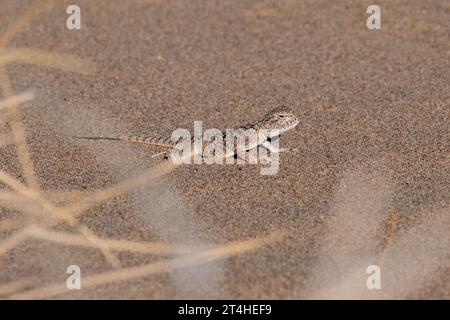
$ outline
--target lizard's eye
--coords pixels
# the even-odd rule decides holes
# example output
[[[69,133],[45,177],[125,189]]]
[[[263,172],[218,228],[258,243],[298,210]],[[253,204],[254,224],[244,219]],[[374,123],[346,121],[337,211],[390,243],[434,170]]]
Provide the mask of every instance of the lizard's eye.
[[[280,114],[280,115],[278,116],[282,118],[286,116]]]

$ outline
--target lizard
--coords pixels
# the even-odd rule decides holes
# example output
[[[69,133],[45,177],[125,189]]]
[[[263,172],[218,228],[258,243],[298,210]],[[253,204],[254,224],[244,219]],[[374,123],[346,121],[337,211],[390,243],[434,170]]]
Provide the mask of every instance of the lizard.
[[[262,118],[258,120],[237,128],[232,139],[238,139],[244,135],[252,132],[256,132],[256,140],[245,144],[245,151],[248,151],[259,146],[263,147],[275,153],[287,151],[289,149],[281,149],[274,147],[271,143],[271,139],[277,139],[279,135],[296,127],[300,122],[299,118],[292,113],[290,109],[284,106],[280,106],[273,109]],[[113,137],[75,136],[76,139],[101,140],[107,140],[120,141],[140,144],[163,150],[163,151],[152,156],[154,157],[164,155],[164,159],[168,159],[171,152],[180,147],[179,142],[173,141],[170,136],[163,137],[159,136],[121,136]],[[222,150],[224,157],[237,156],[236,146],[231,149],[224,146]],[[224,135],[224,141],[231,138]],[[193,136],[190,143],[194,143],[194,138]],[[272,132],[276,132],[275,136]],[[247,143],[247,137],[245,137]]]

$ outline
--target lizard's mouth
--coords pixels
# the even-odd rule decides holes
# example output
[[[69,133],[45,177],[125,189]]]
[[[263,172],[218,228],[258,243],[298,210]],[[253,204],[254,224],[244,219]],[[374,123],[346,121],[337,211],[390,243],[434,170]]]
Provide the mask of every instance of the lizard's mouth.
[[[293,119],[288,122],[287,123],[285,127],[285,130],[284,131],[290,130],[298,126],[299,122],[299,119],[295,119],[297,118]]]

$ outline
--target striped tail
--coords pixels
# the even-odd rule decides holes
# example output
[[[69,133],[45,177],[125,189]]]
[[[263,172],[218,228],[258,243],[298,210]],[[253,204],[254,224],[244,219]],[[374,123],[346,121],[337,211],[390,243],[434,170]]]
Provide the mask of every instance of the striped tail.
[[[149,146],[166,149],[171,149],[174,147],[174,143],[171,141],[170,137],[166,137],[166,138],[154,136],[154,137],[127,136],[111,137],[101,137],[79,136],[72,137],[77,139],[94,140],[105,140],[122,141],[132,143],[143,144]]]

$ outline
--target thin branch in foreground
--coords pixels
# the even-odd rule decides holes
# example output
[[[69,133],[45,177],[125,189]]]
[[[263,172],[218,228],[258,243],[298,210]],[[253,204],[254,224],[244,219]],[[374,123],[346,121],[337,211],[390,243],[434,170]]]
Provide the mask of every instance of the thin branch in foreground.
[[[20,104],[30,101],[34,98],[34,93],[31,91],[28,91],[24,92],[0,101],[0,111],[1,111],[8,108],[14,107]]]
[[[17,180],[2,170],[0,170],[0,180],[12,188],[27,199],[33,201],[53,217],[61,220],[78,229],[78,231],[91,241],[92,243],[97,244],[98,249],[100,249],[106,260],[114,267],[120,267],[120,260],[102,243],[97,242],[98,237],[88,228],[82,225],[72,216],[67,214],[55,207],[48,201],[42,197],[40,193],[25,186]],[[39,210],[36,211],[32,211],[33,214],[38,215],[43,215]]]
[[[30,187],[36,190],[39,190],[39,184],[35,176],[33,165],[27,144],[25,138],[25,129],[21,121],[19,112],[17,109],[17,104],[13,102],[7,110],[8,115],[11,120],[9,124],[11,128],[18,157],[21,164],[22,170],[26,181]],[[3,68],[0,68],[0,87],[4,95],[7,99],[15,96],[15,93],[6,72]]]
[[[70,190],[66,191],[56,190],[46,190],[42,192],[44,196],[44,197],[56,205],[60,206],[64,206],[70,203],[71,204],[75,203],[84,199],[89,195],[89,191],[81,190]]]
[[[8,238],[0,242],[0,257],[7,252],[15,247],[21,243],[29,237],[27,229],[24,229],[17,232]]]
[[[190,252],[193,252],[194,248],[189,246],[168,244],[164,243],[148,242],[142,242],[122,240],[106,239],[97,238],[97,242],[102,243],[112,250],[133,253],[152,254],[161,255],[186,254]],[[33,227],[29,232],[30,236],[43,240],[54,242],[62,245],[92,248],[97,248],[97,245],[93,244],[84,237],[76,234],[71,234],[46,230],[38,227]]]
[[[97,274],[91,276],[83,277],[82,282],[82,288],[86,288],[140,278],[155,274],[166,273],[174,270],[201,265],[240,254],[258,249],[275,241],[281,240],[282,236],[280,232],[275,232],[264,238],[255,239],[230,243],[196,253],[178,258],[168,259],[146,265],[133,267]],[[9,298],[16,299],[43,299],[62,294],[69,293],[65,282],[51,285],[11,295]]]
[[[387,237],[387,243],[379,259],[379,265],[381,269],[383,269],[386,258],[394,244],[396,235],[397,234],[398,224],[398,219],[397,215],[395,211],[393,211],[391,215],[391,218],[388,232]]]
[[[0,296],[4,296],[7,295],[24,290],[25,289],[30,286],[32,282],[31,279],[25,278],[26,279],[21,279],[14,281],[8,283],[0,284]]]
[[[83,200],[80,201],[61,210],[65,213],[72,216],[77,215],[102,202],[134,190],[147,184],[148,182],[171,172],[176,166],[172,161],[164,161],[158,165],[147,170],[142,174],[136,177],[126,180],[106,189],[94,191]]]
[[[4,46],[8,44],[13,37],[19,32],[26,28],[27,24],[35,17],[41,13],[46,11],[50,11],[54,6],[56,2],[55,0],[49,0],[45,1],[36,1],[30,6],[27,9],[2,35],[0,39],[0,46]]]

